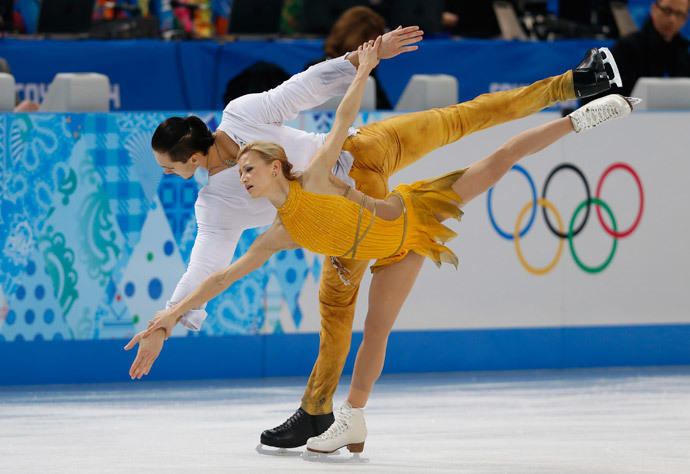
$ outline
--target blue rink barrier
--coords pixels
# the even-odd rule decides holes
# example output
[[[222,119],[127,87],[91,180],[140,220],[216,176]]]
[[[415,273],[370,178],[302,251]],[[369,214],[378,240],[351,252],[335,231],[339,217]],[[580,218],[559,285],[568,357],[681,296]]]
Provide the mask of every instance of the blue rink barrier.
[[[395,331],[390,335],[384,373],[586,368],[597,367],[678,365],[690,365],[690,325],[655,325],[651,326],[588,327],[436,331]],[[317,334],[284,335],[269,335],[173,338],[168,341],[146,380],[218,379],[299,376],[308,376],[317,355],[319,343]],[[0,343],[0,385],[115,382],[125,381],[136,351],[123,351],[124,340],[100,341],[53,341]],[[362,333],[354,333],[352,343],[353,348],[346,362],[344,373],[351,374],[357,347],[361,344]]]
[[[122,348],[165,303],[186,268],[195,235],[194,202],[203,180],[199,172],[191,181],[164,174],[149,149],[152,133],[168,112],[93,114],[0,114],[0,385],[124,381],[135,354]],[[313,323],[319,316],[301,308],[300,295],[319,278],[322,260],[300,250],[276,254],[265,265],[208,303],[208,317],[199,333],[177,333],[168,342],[150,377],[157,380],[308,375],[318,352],[318,334],[286,334],[288,322],[294,331],[317,325],[299,326],[308,317]],[[391,335],[385,369],[388,373],[471,370],[547,369],[582,367],[690,364],[690,324],[629,325],[626,320],[605,326],[427,331],[397,331]],[[333,119],[332,112],[302,114],[292,125],[311,131],[327,131]],[[247,230],[240,240],[236,256],[244,253],[261,229]],[[197,112],[213,130],[218,126],[219,112]],[[379,112],[361,114],[357,123],[369,123],[387,116]],[[354,334],[352,348],[359,346],[362,334]],[[352,370],[353,350],[345,370]]]
[[[209,41],[179,42],[166,42],[154,40],[88,40],[80,41],[50,40],[34,41],[0,38],[0,53],[9,63],[15,76],[20,97],[40,102],[56,73],[63,72],[96,72],[106,74],[111,80],[111,111],[164,110],[222,110],[224,104],[222,99],[228,81],[257,61],[274,62],[290,74],[301,72],[306,64],[323,55],[321,40],[243,41],[221,44]],[[450,74],[458,79],[460,100],[465,101],[487,92],[512,88],[564,72],[576,66],[588,48],[611,45],[609,40],[573,40],[550,42],[521,42],[517,41],[428,39],[420,43],[420,50],[381,62],[378,68],[378,77],[392,104],[397,101],[412,74]]]

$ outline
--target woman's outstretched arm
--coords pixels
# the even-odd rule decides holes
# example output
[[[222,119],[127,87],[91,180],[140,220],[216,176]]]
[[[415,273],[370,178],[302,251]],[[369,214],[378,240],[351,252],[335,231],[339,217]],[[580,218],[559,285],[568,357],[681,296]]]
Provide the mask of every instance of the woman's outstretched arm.
[[[274,222],[270,228],[256,239],[245,254],[233,263],[224,269],[216,272],[208,277],[193,291],[177,304],[167,309],[158,312],[141,337],[146,337],[161,327],[166,329],[166,336],[169,336],[174,326],[181,318],[183,314],[191,309],[207,302],[230,287],[233,283],[262,266],[275,252],[298,247],[286,231],[277,215]]]
[[[346,93],[337,110],[333,126],[325,142],[312,158],[305,171],[303,185],[308,180],[310,175],[322,177],[330,173],[336,162],[348,133],[349,128],[356,118],[360,107],[367,79],[371,71],[378,63],[377,52],[381,42],[380,35],[374,43],[366,43],[358,48],[359,64],[355,78]]]
[[[263,265],[275,251],[260,242],[263,233],[242,257],[224,269],[216,272],[209,276],[194,290],[176,305],[162,311],[158,311],[146,330],[138,333],[131,339],[124,349],[129,350],[139,344],[137,355],[130,368],[129,375],[133,379],[147,375],[162,349],[164,340],[169,337],[174,327],[188,310],[207,302],[229,287],[234,282]]]
[[[163,346],[164,340],[170,336],[172,330],[189,308],[195,307],[210,300],[243,276],[259,268],[277,249],[271,243],[271,233],[271,229],[257,238],[246,254],[228,267],[209,276],[193,291],[177,304],[168,309],[157,312],[154,318],[149,324],[147,329],[136,334],[123,349],[130,350],[139,344],[135,359],[130,367],[129,374],[132,379],[139,378],[149,373]]]

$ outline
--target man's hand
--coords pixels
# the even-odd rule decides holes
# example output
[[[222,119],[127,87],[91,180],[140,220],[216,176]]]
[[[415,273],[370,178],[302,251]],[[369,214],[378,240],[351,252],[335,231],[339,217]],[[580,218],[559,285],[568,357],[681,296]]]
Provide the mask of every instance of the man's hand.
[[[404,52],[414,51],[419,48],[413,44],[423,40],[423,33],[418,26],[413,26],[402,28],[400,25],[398,28],[385,34],[381,38],[381,43],[378,49],[378,59],[388,59],[396,56]],[[346,54],[345,58],[351,62],[355,67],[359,67],[359,55],[357,51]],[[370,40],[369,44],[373,45],[374,40]]]
[[[400,25],[398,28],[383,35],[381,44],[378,50],[378,59],[388,59],[396,56],[404,52],[416,51],[419,47],[414,45],[423,39],[423,31],[417,26],[413,26],[402,28]]]
[[[143,375],[147,375],[162,349],[166,334],[165,329],[156,331],[149,336],[144,338],[143,331],[135,335],[129,343],[125,346],[124,350],[131,350],[138,342],[139,346],[137,355],[130,369],[129,374],[132,379],[140,379]]]

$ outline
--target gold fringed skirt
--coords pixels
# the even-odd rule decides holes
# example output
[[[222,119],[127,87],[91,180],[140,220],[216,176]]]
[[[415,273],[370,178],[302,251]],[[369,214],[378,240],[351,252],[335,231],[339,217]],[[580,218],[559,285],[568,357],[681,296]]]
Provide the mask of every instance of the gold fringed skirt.
[[[440,222],[451,217],[460,220],[464,213],[457,207],[461,202],[460,196],[452,189],[452,185],[461,177],[465,170],[459,170],[438,177],[398,186],[393,190],[403,198],[407,218],[407,226],[404,240],[401,250],[392,256],[377,260],[370,270],[374,273],[384,267],[401,260],[411,251],[431,259],[439,268],[442,263],[451,263],[457,268],[458,260],[454,252],[444,245],[458,235]]]

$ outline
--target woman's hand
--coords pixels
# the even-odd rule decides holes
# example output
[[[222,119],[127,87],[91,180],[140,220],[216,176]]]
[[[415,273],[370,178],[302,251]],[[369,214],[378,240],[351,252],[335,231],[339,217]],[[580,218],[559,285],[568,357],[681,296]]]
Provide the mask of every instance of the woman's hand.
[[[165,330],[165,339],[167,340],[170,336],[173,328],[177,322],[177,318],[174,312],[170,309],[166,309],[157,312],[153,320],[149,321],[147,328],[143,333],[142,337],[146,338],[147,337],[158,329],[163,327]]]
[[[379,64],[378,51],[382,40],[382,36],[378,36],[375,41],[370,41],[361,45],[358,49],[359,65],[358,69],[362,69],[368,72],[374,69]]]

